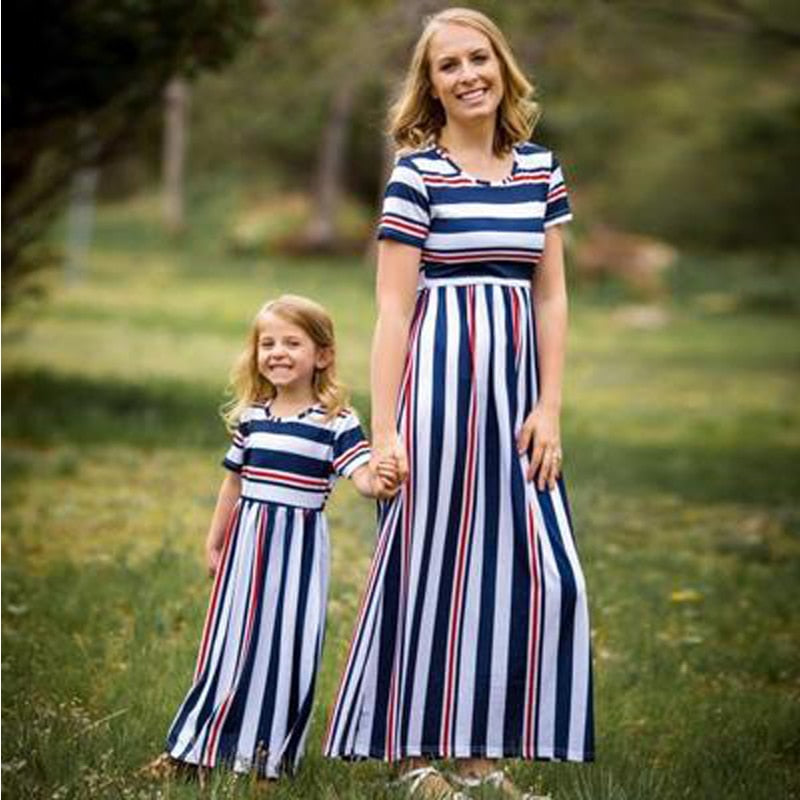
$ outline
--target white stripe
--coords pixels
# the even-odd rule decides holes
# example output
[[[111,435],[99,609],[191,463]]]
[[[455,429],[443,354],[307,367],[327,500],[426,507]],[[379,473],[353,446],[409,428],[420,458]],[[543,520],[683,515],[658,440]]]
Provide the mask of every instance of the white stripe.
[[[383,214],[393,214],[401,216],[410,220],[422,226],[427,229],[429,220],[428,215],[424,208],[413,202],[397,196],[386,196],[383,208]]]
[[[440,286],[453,286],[482,285],[487,284],[491,285],[498,284],[510,286],[518,286],[524,288],[530,288],[530,279],[504,278],[498,278],[482,276],[442,277],[431,276],[421,272],[418,286],[418,290],[427,289],[433,289]]]
[[[546,205],[543,201],[524,201],[516,203],[493,203],[461,202],[460,201],[436,204],[436,218],[448,219],[486,218],[497,219],[533,219],[544,216]],[[499,232],[494,231],[495,243]],[[464,232],[459,232],[459,236]]]
[[[466,232],[444,233],[431,232],[425,242],[426,249],[446,251],[461,250],[469,250],[481,248],[494,250],[499,249],[541,250],[544,244],[544,236],[543,232],[527,231],[522,232],[487,230],[475,230]]]

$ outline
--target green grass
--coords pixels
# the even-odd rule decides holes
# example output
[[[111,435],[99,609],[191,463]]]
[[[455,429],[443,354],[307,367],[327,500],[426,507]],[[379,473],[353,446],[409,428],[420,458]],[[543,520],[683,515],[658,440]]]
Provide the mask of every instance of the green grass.
[[[209,586],[202,567],[202,542],[214,501],[226,435],[216,415],[230,362],[259,303],[283,290],[311,294],[332,309],[340,339],[340,370],[364,416],[368,410],[368,354],[372,317],[372,271],[358,261],[233,258],[221,242],[238,204],[234,194],[200,193],[192,236],[179,243],[165,239],[154,220],[158,207],[150,197],[101,209],[89,272],[81,285],[65,288],[54,279],[46,302],[14,308],[4,319],[3,530],[3,791],[16,798],[191,798],[197,787],[177,783],[151,784],[134,775],[137,767],[156,755],[190,676]],[[795,607],[800,578],[800,407],[797,264],[743,257],[730,265],[698,255],[680,263],[660,323],[641,326],[625,307],[625,292],[613,285],[574,290],[563,436],[574,517],[590,593],[595,663],[598,762],[592,765],[508,764],[519,781],[561,800],[663,800],[674,798],[800,798],[800,625]],[[347,765],[322,759],[319,751],[323,725],[345,654],[374,539],[374,508],[342,484],[330,507],[333,553],[329,628],[308,755],[295,779],[279,782],[274,798],[396,798],[391,768],[379,763]],[[252,794],[249,782],[218,772],[207,796],[244,799]]]

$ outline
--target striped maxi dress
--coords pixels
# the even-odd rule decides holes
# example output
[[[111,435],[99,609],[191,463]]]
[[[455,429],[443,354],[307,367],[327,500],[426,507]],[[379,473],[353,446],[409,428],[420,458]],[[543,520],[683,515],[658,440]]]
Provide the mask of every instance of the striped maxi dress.
[[[230,519],[206,617],[192,686],[178,711],[167,736],[167,752],[179,761],[209,767],[223,764],[238,772],[254,771],[270,778],[295,768],[304,750],[323,641],[328,579],[328,530],[323,508],[337,476],[348,476],[369,461],[370,451],[355,414],[348,410],[329,420],[318,405],[292,417],[273,417],[266,406],[256,405],[245,411],[223,463],[241,476],[241,494]]]
[[[571,214],[560,166],[551,151],[530,143],[515,147],[513,171],[502,181],[483,181],[464,173],[442,148],[434,147],[400,156],[388,184],[378,235],[421,248],[420,280],[397,408],[398,427],[408,450],[410,473],[400,493],[382,507],[377,544],[338,693],[331,711],[324,747],[326,755],[345,758],[474,757],[586,761],[594,759],[590,632],[584,578],[578,556],[564,484],[542,492],[524,478],[529,456],[516,453],[515,436],[538,397],[536,341],[530,277],[543,252],[545,228],[568,221]]]

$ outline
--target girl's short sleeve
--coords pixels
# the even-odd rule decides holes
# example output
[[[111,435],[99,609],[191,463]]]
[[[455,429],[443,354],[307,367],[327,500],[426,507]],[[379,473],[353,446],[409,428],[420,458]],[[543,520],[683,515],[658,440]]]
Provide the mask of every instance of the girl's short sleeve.
[[[247,432],[247,423],[241,420],[231,438],[231,443],[223,459],[222,463],[225,468],[238,473],[241,472],[244,462],[245,448]]]
[[[333,469],[339,476],[350,477],[355,470],[369,462],[371,455],[370,447],[364,434],[357,416],[353,411],[348,411],[340,416],[337,421],[333,446]]]
[[[545,213],[544,225],[545,229],[556,224],[566,223],[572,219],[572,215],[566,187],[564,182],[562,170],[557,158],[553,156],[552,161],[548,191]]]
[[[402,157],[397,162],[391,175],[385,191],[382,212],[377,235],[378,239],[392,239],[422,249],[428,236],[430,221],[430,210],[428,193],[421,175],[409,157]]]

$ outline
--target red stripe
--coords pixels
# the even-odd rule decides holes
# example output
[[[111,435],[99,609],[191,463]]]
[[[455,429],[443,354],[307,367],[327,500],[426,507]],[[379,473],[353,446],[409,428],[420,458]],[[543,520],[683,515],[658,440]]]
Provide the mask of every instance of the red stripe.
[[[437,185],[449,185],[453,186],[466,185],[471,185],[475,182],[471,179],[460,177],[456,177],[434,176],[426,175],[423,179],[424,183],[436,186]]]
[[[539,581],[537,565],[536,538],[533,510],[529,505],[528,512],[528,546],[531,577],[531,597],[529,615],[528,674],[526,684],[525,730],[524,739],[524,745],[527,749],[526,758],[533,758],[535,749],[533,714],[533,710],[536,687],[536,675],[538,648]]]
[[[245,466],[242,471],[245,476],[250,475],[268,478],[290,485],[295,485],[303,487],[324,489],[328,487],[328,482],[323,479],[315,479],[303,477],[295,474],[249,466]]]
[[[455,254],[449,254],[443,251],[424,250],[423,255],[424,260],[429,261],[447,263],[459,263],[481,261],[494,258],[525,263],[537,263],[541,256],[541,252],[503,250],[485,251],[468,251]]]
[[[548,194],[547,199],[548,203],[559,199],[567,194],[566,187],[562,184],[561,186],[555,189]]]
[[[385,214],[380,221],[380,226],[391,227],[404,231],[425,236],[428,232],[427,227],[419,224],[411,223],[403,219],[398,218]]]
[[[463,598],[463,579],[468,531],[471,523],[474,488],[475,445],[477,422],[475,370],[475,325],[474,310],[475,296],[474,287],[470,286],[467,291],[468,305],[468,334],[471,358],[472,376],[470,400],[468,412],[469,428],[467,448],[467,465],[465,477],[466,488],[461,518],[461,527],[457,553],[456,576],[452,600],[448,654],[447,678],[442,731],[443,747],[443,756],[447,758],[453,755],[450,751],[450,731],[453,700],[453,683]]]
[[[369,449],[368,445],[365,441],[361,441],[342,454],[339,458],[334,460],[334,467],[338,469],[343,463],[351,460],[361,453]]]
[[[211,597],[204,625],[194,678],[195,684],[205,668],[212,621],[216,614],[220,588],[229,565],[228,560],[232,531],[241,511],[241,504],[238,500],[228,520],[222,551],[214,581]]]

